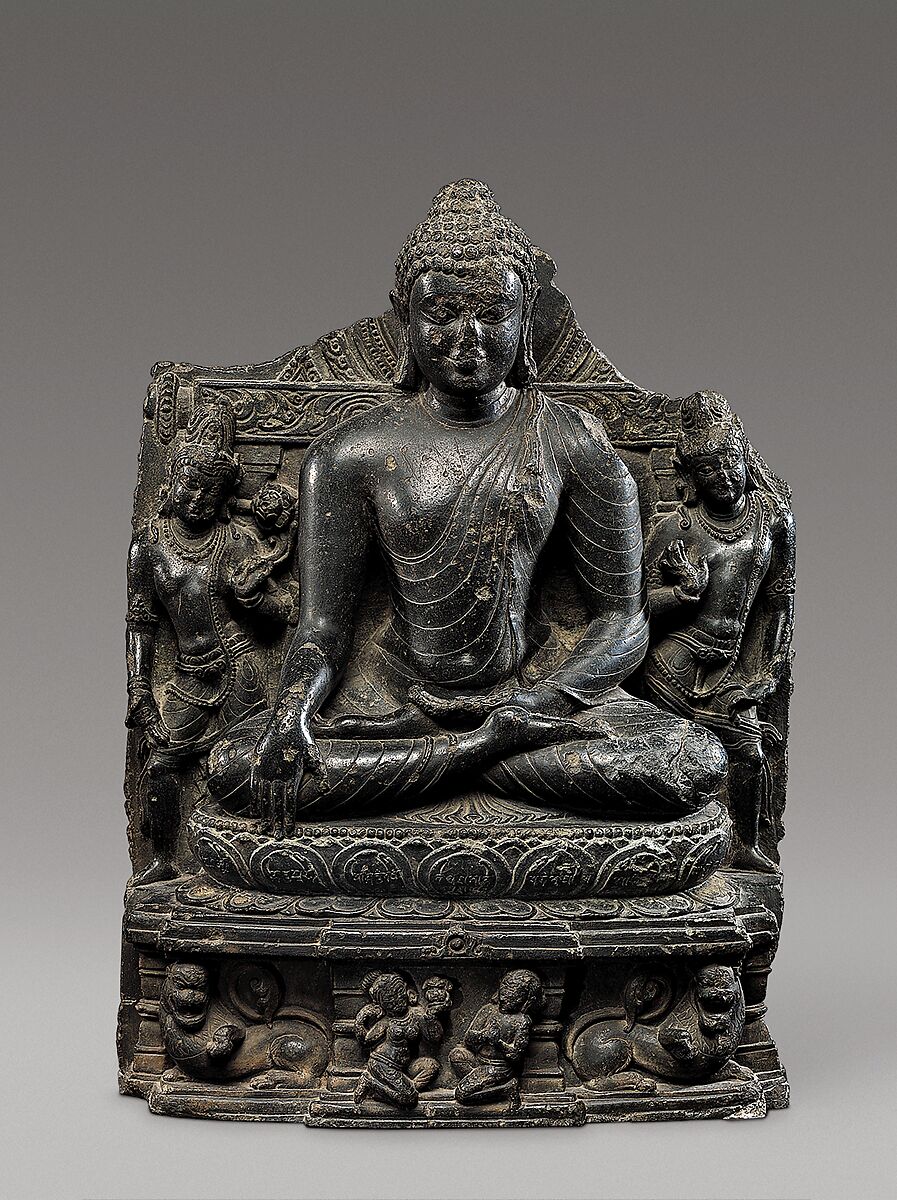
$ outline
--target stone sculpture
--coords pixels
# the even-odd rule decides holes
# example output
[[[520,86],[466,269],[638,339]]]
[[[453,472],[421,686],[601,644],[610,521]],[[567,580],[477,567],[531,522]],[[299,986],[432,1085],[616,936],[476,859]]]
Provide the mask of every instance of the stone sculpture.
[[[312,444],[303,463],[298,567],[303,607],[272,712],[233,728],[211,764],[210,786],[217,795],[237,797],[244,778],[264,826],[290,835],[298,818],[414,803],[467,777],[482,777],[493,792],[600,814],[676,815],[692,811],[716,791],[725,764],[719,746],[703,729],[623,694],[619,687],[644,656],[649,627],[641,580],[642,540],[636,486],[597,421],[572,406],[550,400],[534,386],[530,328],[537,289],[534,252],[526,236],[502,216],[483,188],[465,183],[445,189],[400,254],[393,298],[403,342],[395,380],[408,394],[352,418]],[[589,622],[574,650],[538,661],[545,639],[535,572],[552,533],[560,533],[583,596]],[[351,664],[354,617],[372,557],[384,568],[393,602],[383,632],[366,646],[363,667],[370,688],[368,710],[345,713],[338,686]],[[332,717],[318,732],[315,719],[328,708]],[[444,260],[442,248],[453,240],[452,257]]]
[[[123,1090],[147,1096],[154,1111],[346,1125],[570,1124],[627,1117],[756,1115],[788,1101],[784,1074],[763,1020],[765,984],[782,914],[777,844],[782,832],[793,582],[793,535],[786,487],[757,455],[722,396],[705,391],[678,402],[630,383],[586,339],[552,277],[555,265],[501,212],[486,185],[466,179],[443,188],[398,255],[391,309],[261,366],[211,369],[160,362],[148,390],[128,587],[129,753],[126,787],[135,873],[127,892],[120,1046]],[[235,1015],[227,981],[245,971],[278,1003]],[[446,968],[414,984],[420,962]]]
[[[778,738],[775,727],[758,719],[758,705],[776,692],[787,660],[793,613],[793,525],[786,491],[748,446],[742,428],[722,396],[704,392],[687,398],[682,404],[682,432],[678,438],[676,464],[684,482],[685,499],[674,512],[661,516],[651,532],[646,550],[651,611],[657,633],[645,665],[646,693],[714,730],[728,749],[731,807],[737,833],[735,864],[766,871],[775,869],[759,846],[760,820],[769,783],[763,747],[764,738]]]
[[[136,884],[154,882],[177,875],[173,862],[178,826],[178,773],[208,749],[220,730],[265,705],[265,688],[255,649],[240,617],[286,622],[294,604],[288,589],[275,583],[275,572],[284,567],[292,549],[295,522],[268,547],[246,523],[233,520],[223,511],[241,472],[233,450],[233,413],[221,402],[196,409],[183,445],[172,458],[169,481],[158,513],[135,533],[129,557],[128,661],[128,725],[138,730],[149,751],[140,778],[145,823],[156,857],[134,880]],[[156,632],[163,612],[172,625],[178,652],[160,704],[153,693],[152,671]],[[268,532],[265,513],[272,501],[263,493],[254,510],[264,532]]]
[[[731,966],[710,963],[701,965],[683,984],[670,969],[638,970],[627,982],[621,993],[622,1015],[607,1018],[592,1010],[571,1026],[567,1039],[567,1054],[577,1071],[591,1087],[633,1088],[638,1091],[656,1092],[659,1080],[685,1081],[711,1075],[724,1066],[737,1049],[744,1030],[745,1009],[743,995],[736,971]]]
[[[200,963],[174,962],[168,967],[160,999],[160,1027],[165,1050],[178,1067],[168,1073],[168,1080],[189,1076],[204,1080],[227,1081],[252,1076],[248,1085],[256,1090],[281,1087],[300,1088],[319,1078],[327,1057],[327,1040],[322,1028],[308,1019],[296,1021],[280,1013],[283,990],[270,968],[255,968],[250,977],[252,999],[250,1009],[237,1014],[219,999],[213,1001],[209,970]]]

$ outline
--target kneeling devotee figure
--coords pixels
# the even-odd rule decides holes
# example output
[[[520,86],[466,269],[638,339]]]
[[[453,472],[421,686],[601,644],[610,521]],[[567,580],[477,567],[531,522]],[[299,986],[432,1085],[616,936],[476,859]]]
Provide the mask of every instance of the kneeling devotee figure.
[[[301,618],[283,667],[274,709],[231,728],[209,756],[209,789],[228,807],[256,815],[276,836],[290,835],[297,820],[410,807],[461,791],[466,784],[532,804],[602,816],[672,819],[698,809],[716,793],[726,770],[726,755],[714,733],[620,689],[648,651],[648,632],[639,505],[634,482],[595,417],[540,392],[532,350],[533,305],[538,293],[534,247],[521,229],[503,217],[488,188],[473,180],[446,186],[400,252],[392,301],[403,337],[395,381],[401,395],[348,420],[312,443],[302,466],[297,564],[301,588]],[[541,605],[549,545],[575,577],[585,610],[584,629],[575,644],[560,638]],[[385,577],[390,611],[384,626],[353,652],[358,604],[375,563]]]

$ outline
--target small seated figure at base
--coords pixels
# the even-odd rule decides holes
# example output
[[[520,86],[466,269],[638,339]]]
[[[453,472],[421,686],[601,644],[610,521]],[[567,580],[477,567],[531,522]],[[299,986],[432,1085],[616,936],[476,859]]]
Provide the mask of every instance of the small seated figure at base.
[[[520,1106],[519,1075],[532,1031],[532,1013],[542,1007],[544,1000],[541,982],[534,972],[523,968],[506,973],[501,979],[495,997],[477,1012],[464,1036],[464,1044],[455,1047],[450,1054],[451,1065],[459,1079],[455,1092],[456,1102],[467,1105],[490,1104],[507,1100],[509,1111],[516,1111]]]
[[[645,696],[701,723],[719,737],[729,754],[728,795],[735,832],[734,866],[769,872],[777,869],[759,846],[761,821],[771,786],[764,742],[778,738],[775,729],[758,717],[758,705],[774,694],[787,661],[793,611],[793,525],[782,486],[749,447],[741,427],[722,396],[704,391],[683,400],[676,463],[687,494],[678,508],[655,521],[646,548],[653,641],[644,665],[643,686]]]

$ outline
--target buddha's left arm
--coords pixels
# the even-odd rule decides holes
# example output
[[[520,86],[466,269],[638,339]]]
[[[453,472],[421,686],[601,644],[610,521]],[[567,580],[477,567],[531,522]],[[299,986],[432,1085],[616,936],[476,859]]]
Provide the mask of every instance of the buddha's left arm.
[[[643,567],[643,548],[640,513],[635,482],[609,443],[599,423],[584,415],[568,420],[574,436],[568,443],[571,472],[566,497],[565,523],[571,562],[574,568],[590,620],[577,646],[545,682],[580,703],[589,704],[631,675],[643,659],[648,645],[648,623]]]

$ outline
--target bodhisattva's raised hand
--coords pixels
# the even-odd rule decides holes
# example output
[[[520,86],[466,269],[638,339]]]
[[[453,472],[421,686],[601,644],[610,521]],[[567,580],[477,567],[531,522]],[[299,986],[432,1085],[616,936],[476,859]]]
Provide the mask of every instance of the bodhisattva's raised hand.
[[[658,565],[664,578],[673,586],[674,593],[679,600],[693,602],[699,600],[709,583],[709,567],[706,559],[702,556],[692,561],[682,540],[676,540],[665,549],[658,559]]]
[[[253,754],[250,781],[252,800],[252,815],[260,819],[262,828],[279,839],[294,834],[299,790],[306,771],[311,773],[325,786],[327,781],[326,764],[310,730],[308,717],[303,709],[291,704],[288,695],[277,707],[267,728],[257,743]]]
[[[260,562],[241,564],[233,573],[233,587],[235,598],[241,603],[246,604],[252,601],[264,588],[272,573],[271,561],[266,559]]]

